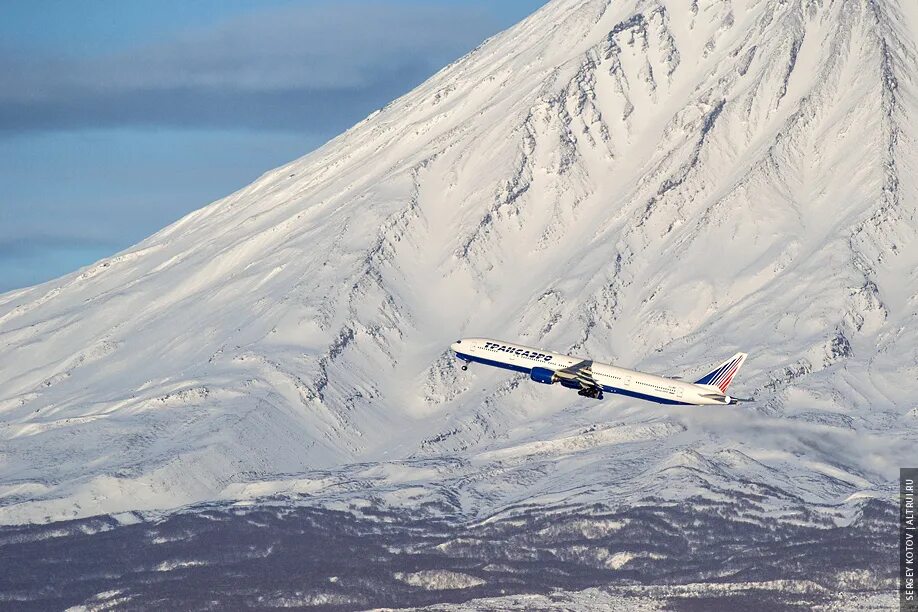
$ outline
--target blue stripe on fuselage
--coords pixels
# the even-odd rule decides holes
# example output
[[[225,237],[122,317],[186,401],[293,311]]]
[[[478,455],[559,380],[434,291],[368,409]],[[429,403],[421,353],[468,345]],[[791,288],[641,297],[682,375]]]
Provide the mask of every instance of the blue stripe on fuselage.
[[[466,354],[457,352],[456,357],[464,361],[481,363],[485,365],[526,373],[530,373],[532,369],[507,363]]]
[[[667,405],[692,405],[692,404],[661,398],[654,396],[609,386],[601,385],[604,392],[616,394]],[[470,355],[463,353],[456,353],[457,358],[467,362],[474,362],[500,368],[530,374],[532,369],[503,362]]]
[[[666,399],[641,393],[603,385],[602,387],[604,392],[615,393],[613,394],[622,395],[656,403],[671,405],[693,405],[689,403]]]

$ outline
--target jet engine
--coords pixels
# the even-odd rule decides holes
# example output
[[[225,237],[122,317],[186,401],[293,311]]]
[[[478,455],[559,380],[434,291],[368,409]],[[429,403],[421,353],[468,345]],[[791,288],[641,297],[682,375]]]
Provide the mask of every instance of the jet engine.
[[[554,371],[546,368],[533,368],[531,371],[530,376],[533,381],[543,384],[552,384],[558,381]]]

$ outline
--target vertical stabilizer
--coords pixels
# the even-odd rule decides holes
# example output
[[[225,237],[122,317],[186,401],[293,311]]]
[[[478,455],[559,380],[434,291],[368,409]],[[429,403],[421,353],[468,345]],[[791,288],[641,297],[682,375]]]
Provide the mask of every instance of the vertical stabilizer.
[[[725,393],[734,376],[738,372],[748,355],[741,352],[735,355],[707,374],[695,382],[695,384],[711,385],[720,389],[722,393]]]

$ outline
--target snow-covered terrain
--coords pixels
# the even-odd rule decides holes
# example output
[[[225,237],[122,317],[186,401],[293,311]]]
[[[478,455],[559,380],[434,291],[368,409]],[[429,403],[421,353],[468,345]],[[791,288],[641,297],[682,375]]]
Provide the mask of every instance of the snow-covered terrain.
[[[629,508],[662,501],[730,505],[750,520],[777,525],[846,526],[856,520],[867,500],[893,501],[899,466],[915,463],[918,434],[918,4],[910,0],[557,0],[316,151],[174,224],[125,252],[53,282],[0,296],[0,524],[38,523],[135,510],[166,510],[193,503],[283,497],[338,509],[385,507],[474,520],[509,520],[524,508],[601,506]],[[719,408],[664,407],[616,397],[601,403],[499,371],[459,371],[445,349],[461,336],[492,336],[668,375],[700,374],[739,349],[751,354],[732,389],[757,403]],[[611,555],[601,562],[628,569],[631,558]]]

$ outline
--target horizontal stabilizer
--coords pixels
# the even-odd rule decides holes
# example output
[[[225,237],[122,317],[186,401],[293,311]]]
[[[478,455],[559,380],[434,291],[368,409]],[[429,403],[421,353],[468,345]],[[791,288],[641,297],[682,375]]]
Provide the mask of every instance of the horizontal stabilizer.
[[[753,402],[755,399],[747,398],[736,398],[714,393],[710,394],[701,394],[701,397],[718,400],[728,404],[733,405],[743,402]]]

